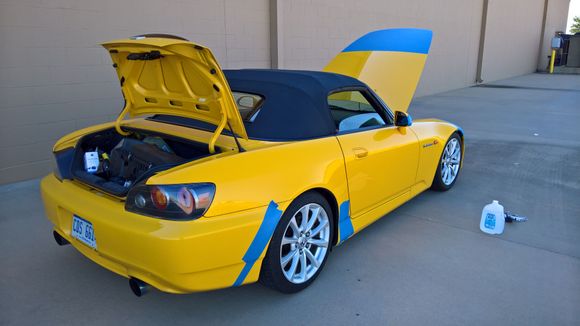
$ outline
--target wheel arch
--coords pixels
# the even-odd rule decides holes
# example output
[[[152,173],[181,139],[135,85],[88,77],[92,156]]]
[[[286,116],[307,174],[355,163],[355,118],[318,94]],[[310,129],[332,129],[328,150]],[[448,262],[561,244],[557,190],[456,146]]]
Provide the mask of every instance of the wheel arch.
[[[461,146],[461,164],[463,164],[463,162],[465,151],[464,130],[460,127],[456,127],[458,128],[453,132],[456,133],[460,136]],[[449,137],[451,137],[452,133]]]
[[[325,188],[321,187],[315,187],[303,192],[298,196],[296,198],[310,192],[317,193],[321,195],[328,202],[331,207],[332,212],[333,228],[333,236],[331,240],[332,246],[331,248],[335,246],[338,242],[338,229],[339,209],[338,202],[334,194],[329,190]]]
[[[461,139],[462,147],[464,143],[464,132],[462,128],[458,127],[456,127],[458,128],[454,131],[458,133]]]

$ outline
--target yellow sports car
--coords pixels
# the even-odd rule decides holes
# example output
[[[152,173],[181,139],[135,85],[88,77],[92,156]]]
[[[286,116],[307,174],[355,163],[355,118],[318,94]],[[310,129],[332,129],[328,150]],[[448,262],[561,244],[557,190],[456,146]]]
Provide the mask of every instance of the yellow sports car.
[[[300,291],[314,281],[322,269],[332,248],[426,189],[447,190],[455,184],[463,159],[463,131],[453,124],[433,119],[413,121],[406,113],[424,66],[432,36],[431,31],[418,29],[390,29],[368,33],[340,52],[322,72],[281,70],[221,70],[210,49],[170,35],[145,35],[102,44],[110,53],[126,103],[117,121],[83,129],[61,138],[54,147],[57,169],[42,180],[41,190],[47,216],[54,226],[54,237],[59,245],[69,244],[98,264],[129,279],[131,290],[140,297],[151,286],[170,293],[184,293],[237,286],[258,281],[285,293]]]

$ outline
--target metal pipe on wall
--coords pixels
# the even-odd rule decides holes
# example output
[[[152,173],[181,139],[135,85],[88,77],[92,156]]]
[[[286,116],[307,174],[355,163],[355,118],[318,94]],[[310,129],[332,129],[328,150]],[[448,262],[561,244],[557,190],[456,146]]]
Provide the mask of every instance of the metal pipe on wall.
[[[487,14],[488,10],[489,0],[483,0],[482,17],[480,31],[480,35],[478,53],[478,58],[476,70],[476,74],[475,83],[483,83],[482,74],[482,68],[484,51],[485,39],[487,20]]]

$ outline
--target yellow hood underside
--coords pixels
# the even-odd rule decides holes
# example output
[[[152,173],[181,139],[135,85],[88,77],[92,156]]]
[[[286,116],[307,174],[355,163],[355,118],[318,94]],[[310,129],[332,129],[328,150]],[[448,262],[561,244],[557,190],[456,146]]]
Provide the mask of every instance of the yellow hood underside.
[[[109,52],[121,83],[121,88],[126,101],[125,112],[132,117],[159,114],[164,114],[189,118],[209,123],[216,126],[216,134],[224,128],[230,129],[242,138],[248,138],[240,115],[235,104],[231,91],[220,67],[212,53],[208,48],[183,40],[168,38],[153,37],[149,38],[135,37],[136,38],[112,41],[102,44]]]

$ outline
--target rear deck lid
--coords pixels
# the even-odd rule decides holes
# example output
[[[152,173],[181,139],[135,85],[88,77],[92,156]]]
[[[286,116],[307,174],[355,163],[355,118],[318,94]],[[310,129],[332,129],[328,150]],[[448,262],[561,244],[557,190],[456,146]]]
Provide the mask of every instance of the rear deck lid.
[[[159,114],[163,114],[190,118],[230,129],[239,136],[247,139],[247,135],[243,122],[235,104],[231,91],[220,67],[211,51],[206,47],[175,37],[152,37],[141,36],[107,42],[102,44],[109,52],[121,83],[121,88],[126,101],[126,111],[132,117]]]

